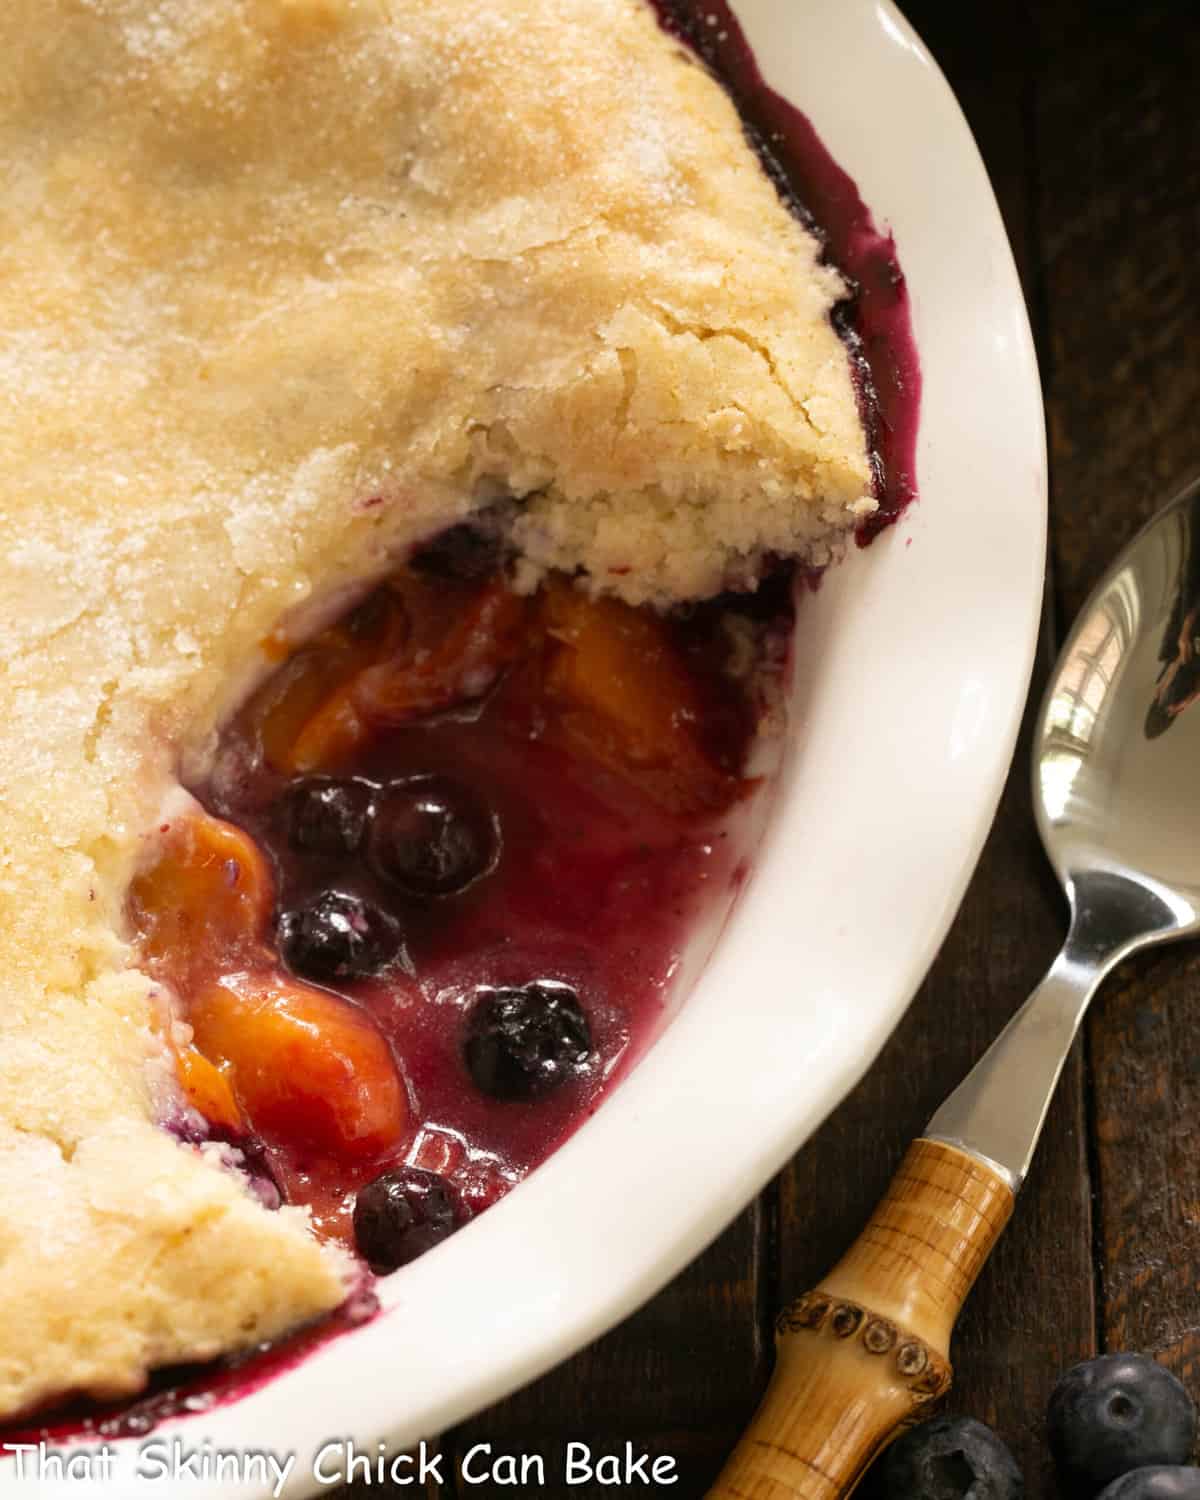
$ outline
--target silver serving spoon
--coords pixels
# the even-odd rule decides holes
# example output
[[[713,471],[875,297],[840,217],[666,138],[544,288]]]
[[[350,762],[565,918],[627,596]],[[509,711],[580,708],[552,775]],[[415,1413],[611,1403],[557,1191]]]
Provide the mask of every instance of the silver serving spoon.
[[[1200,481],[1194,482],[1157,514],[1121,553],[1085,604],[1055,666],[1036,726],[1033,748],[1034,799],[1041,838],[1070,901],[1070,927],[1062,950],[1040,984],[916,1141],[866,1229],[832,1272],[780,1316],[777,1369],[758,1413],[710,1494],[723,1500],[832,1500],[849,1493],[875,1454],[949,1387],[949,1335],[966,1294],[1011,1213],[1013,1197],[1024,1181],[1057,1082],[1090,1000],[1112,967],[1137,949],[1200,931],[1200,513]]]
[[[1200,691],[1200,484],[1198,480],[1160,511],[1123,551],[1087,600],[1060,654],[1042,706],[1033,743],[1034,803],[1042,842],[1069,899],[1071,920],[1065,945],[1044,979],[967,1078],[935,1114],[926,1134],[998,1163],[1016,1190],[1025,1178],[1065,1058],[1096,988],[1118,962],[1139,948],[1200,931],[1200,708],[1191,709]]]

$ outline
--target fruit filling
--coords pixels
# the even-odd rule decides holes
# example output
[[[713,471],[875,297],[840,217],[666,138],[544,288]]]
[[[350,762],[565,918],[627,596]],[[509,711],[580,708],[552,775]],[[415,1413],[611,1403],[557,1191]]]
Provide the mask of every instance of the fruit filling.
[[[394,1270],[440,1242],[520,1180],[587,1116],[660,1027],[690,926],[728,897],[739,861],[738,820],[757,786],[747,764],[775,713],[790,627],[790,578],[781,572],[752,597],[725,598],[669,617],[588,596],[565,578],[551,578],[530,598],[510,589],[504,560],[477,530],[457,528],[425,549],[344,618],[286,657],[226,728],[206,781],[191,788],[195,801],[160,829],[153,857],[130,886],[129,909],[144,965],[171,993],[179,1021],[169,1028],[192,1136],[229,1141],[267,1182],[265,1199],[309,1205],[318,1233],[346,1241],[378,1274]]]

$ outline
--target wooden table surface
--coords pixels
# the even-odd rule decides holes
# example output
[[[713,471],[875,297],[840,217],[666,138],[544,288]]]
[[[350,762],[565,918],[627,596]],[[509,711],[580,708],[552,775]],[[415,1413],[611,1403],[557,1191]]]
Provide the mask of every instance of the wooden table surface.
[[[909,0],[904,9],[947,74],[978,138],[1014,245],[1041,357],[1051,455],[1051,557],[1035,693],[1065,629],[1109,558],[1200,461],[1200,117],[1200,9],[1195,0],[1039,0]],[[755,1204],[692,1266],[635,1316],[552,1374],[441,1439],[447,1455],[486,1440],[500,1450],[551,1453],[553,1476],[568,1438],[601,1448],[626,1442],[679,1459],[680,1483],[653,1487],[446,1485],[441,1498],[568,1494],[583,1499],[653,1493],[698,1500],[754,1407],[770,1369],[770,1320],[782,1297],[811,1285],[856,1234],[910,1140],[1039,978],[1064,934],[1064,908],[1033,831],[1024,738],[985,852],[945,947],[905,1019],[870,1075]],[[1130,960],[1108,984],[1068,1065],[1014,1221],[981,1279],[957,1332],[951,1408],[996,1426],[1025,1467],[1029,1500],[1056,1495],[1042,1431],[1045,1402],[1060,1371],[1102,1349],[1150,1350],[1200,1393],[1200,948],[1189,945]],[[343,1492],[358,1497],[413,1493],[374,1486]]]

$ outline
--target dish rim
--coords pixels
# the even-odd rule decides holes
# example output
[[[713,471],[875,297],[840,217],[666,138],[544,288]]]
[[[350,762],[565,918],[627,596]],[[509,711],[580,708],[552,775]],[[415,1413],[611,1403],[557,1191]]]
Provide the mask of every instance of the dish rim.
[[[768,82],[799,104],[883,221],[895,228],[901,262],[909,278],[926,385],[918,463],[922,502],[806,602],[798,628],[814,648],[800,663],[793,694],[807,742],[783,775],[774,820],[721,944],[676,1019],[609,1101],[524,1184],[444,1246],[383,1286],[386,1311],[374,1321],[331,1341],[236,1400],[161,1424],[148,1439],[299,1453],[286,1496],[326,1493],[306,1468],[322,1437],[353,1436],[362,1452],[386,1433],[391,1453],[452,1426],[561,1361],[643,1303],[704,1248],[801,1145],[869,1067],[906,1009],[950,924],[979,856],[1007,774],[1027,693],[1038,631],[1046,529],[1046,452],[1036,358],[1015,266],[983,164],[954,96],[917,35],[889,0],[733,0]],[[939,184],[966,224],[946,271],[953,288],[973,285],[986,313],[968,328],[962,366],[991,372],[990,396],[1004,417],[965,431],[1009,476],[1012,511],[982,510],[980,555],[1003,562],[995,577],[976,572],[972,614],[954,615],[967,592],[953,584],[941,601],[951,619],[983,640],[982,615],[997,641],[988,672],[969,664],[967,642],[944,643],[944,657],[923,665],[939,677],[944,716],[881,719],[915,757],[939,740],[944,779],[907,788],[936,828],[917,834],[905,860],[887,844],[894,874],[917,870],[928,880],[904,958],[892,967],[895,922],[913,905],[906,891],[876,953],[844,966],[852,931],[823,930],[831,952],[808,962],[816,1013],[798,1017],[781,994],[756,991],[751,1015],[733,1005],[749,974],[778,980],[778,962],[798,938],[780,944],[784,897],[820,897],[812,875],[796,863],[806,832],[802,817],[837,788],[837,736],[862,724],[838,690],[839,670],[860,667],[862,649],[905,563],[948,548],[970,512],[943,483],[941,444],[950,442],[943,352],[961,333],[945,327],[946,284],[930,303],[937,257],[924,249],[930,226],[913,221],[920,142],[936,143]],[[865,97],[923,105],[881,143],[820,71],[830,49],[853,56]],[[96,1499],[162,1491],[130,1473],[140,1438],[117,1441],[122,1463],[112,1482],[88,1486]],[[772,1034],[785,1040],[752,1081],[714,1071],[714,1052],[729,1071],[746,1058],[748,1039]],[[887,842],[898,831],[883,812],[873,821],[851,806],[848,833]],[[750,1128],[737,1140],[715,1129],[713,1095],[735,1105]],[[838,843],[820,881],[827,886],[854,873],[850,845]],[[854,792],[870,757],[843,747],[842,792]],[[897,687],[871,662],[865,680],[895,709]],[[230,1500],[262,1494],[254,1484],[207,1485],[206,1492]],[[834,1003],[851,989],[864,1010],[847,1019]],[[1004,498],[998,475],[978,473],[981,494]],[[79,1485],[41,1483],[38,1495],[66,1499]],[[704,1036],[705,1023],[734,1016],[732,1035]],[[480,1278],[484,1267],[504,1283],[503,1306]],[[711,1175],[713,1144],[727,1148],[724,1177]],[[948,468],[963,478],[963,433]],[[915,664],[900,655],[890,668],[903,679]]]

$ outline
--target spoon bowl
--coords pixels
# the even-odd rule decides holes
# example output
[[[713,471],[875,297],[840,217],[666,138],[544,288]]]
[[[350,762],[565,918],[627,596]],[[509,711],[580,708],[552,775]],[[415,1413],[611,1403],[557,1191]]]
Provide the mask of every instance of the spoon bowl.
[[[1016,1192],[1025,1178],[1058,1077],[1091,997],[1115,964],[1140,947],[1193,933],[1200,927],[1200,801],[1194,771],[1200,746],[1200,710],[1189,712],[1200,695],[1200,480],[1193,480],[1152,518],[1111,564],[1081,610],[1056,662],[1035,729],[1032,757],[1035,812],[1043,843],[1068,897],[1071,921],[1066,941],[1045,979],[931,1121],[924,1138],[946,1143],[992,1165]]]
[[[1192,711],[1200,695],[1200,482],[1194,480],[1144,527],[1118,557],[1087,600],[1062,650],[1041,708],[1033,749],[1034,798],[1039,830],[1049,858],[1076,907],[1081,883],[1102,875],[1141,889],[1126,893],[1149,926],[1131,946],[1195,931],[1200,924],[1200,707]]]

